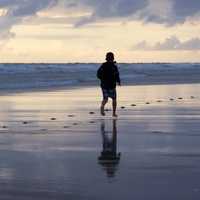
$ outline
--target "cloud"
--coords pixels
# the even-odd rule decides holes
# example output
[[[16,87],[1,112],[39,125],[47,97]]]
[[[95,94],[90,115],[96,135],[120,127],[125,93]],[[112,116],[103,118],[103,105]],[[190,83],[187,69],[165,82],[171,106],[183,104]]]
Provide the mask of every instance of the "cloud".
[[[52,8],[56,6],[66,10],[66,16],[70,10],[72,14],[77,12],[81,12],[85,13],[74,21],[72,23],[75,27],[79,27],[84,25],[93,23],[99,21],[106,21],[111,19],[122,20],[120,19],[133,20],[138,20],[142,21],[146,23],[157,23],[162,24],[173,25],[177,23],[182,23],[189,18],[200,14],[200,0],[133,0],[37,0],[0,0],[0,9],[6,10],[3,15],[0,16],[0,32],[6,31],[10,32],[13,26],[19,23],[21,23],[26,19],[32,16],[36,16],[40,12],[46,9]],[[56,13],[59,14],[59,8]]]
[[[89,15],[83,16],[75,22],[75,26],[82,26],[82,25],[95,22],[99,20],[108,20],[111,18],[116,18],[120,21],[120,18],[125,18],[131,20],[140,20],[148,23],[149,22],[157,23],[166,24],[170,25],[178,23],[183,22],[189,18],[200,13],[200,1],[198,0],[136,0],[70,0],[42,0],[38,1],[34,0],[0,0],[0,7],[7,10],[6,16],[0,17],[0,21],[8,21],[7,18],[14,23],[8,23],[10,28],[15,24],[23,21],[23,19],[32,16],[36,15],[38,12],[48,8],[52,8],[54,6],[61,5],[62,9],[64,6],[66,10],[79,11],[89,11]],[[0,25],[1,28],[1,22]]]
[[[170,25],[174,25],[178,23],[182,23],[192,17],[196,15],[200,15],[200,0],[189,0],[191,1],[185,0],[108,0],[110,1],[104,0],[74,0],[75,4],[74,2],[73,7],[70,2],[65,6],[74,8],[79,7],[86,8],[90,8],[91,14],[90,16],[84,17],[78,21],[76,25],[79,26],[89,23],[92,23],[99,20],[108,20],[111,18],[115,18],[119,19],[122,18],[126,18],[130,20],[139,20],[143,21],[147,23],[151,22],[154,23]]]
[[[34,15],[38,13],[37,12],[41,10],[52,6],[56,4],[57,2],[57,0],[43,0],[39,1],[31,0],[1,0],[0,3],[0,8],[6,10],[6,12],[4,12],[4,15],[0,16],[0,39],[3,40],[11,38],[11,35],[13,38],[14,34],[11,31],[12,26],[19,23],[23,21],[23,19]]]
[[[174,14],[173,19],[174,17],[175,21],[178,21],[182,22],[184,21],[189,17],[193,16],[193,15],[198,13],[199,15],[200,13],[200,1],[198,0],[174,0],[173,2]]]
[[[15,33],[14,33],[9,30],[13,27],[11,26],[17,22],[17,19],[16,18],[10,19],[10,18],[6,16],[2,16],[1,18],[0,16],[0,48],[1,48],[6,44],[8,40],[15,37]]]
[[[163,42],[158,42],[153,45],[148,44],[146,41],[143,41],[133,46],[135,47],[131,48],[134,50],[156,51],[169,51],[182,50],[189,51],[200,50],[200,38],[193,38],[185,41],[181,41],[175,36],[170,36],[172,37],[168,38]]]
[[[18,1],[18,3],[13,7],[12,5],[8,11],[8,15],[12,16],[13,17],[25,17],[29,16],[34,15],[39,11],[48,7],[52,6],[56,4],[57,0],[42,0],[38,1],[30,0],[20,0],[22,1]]]
[[[95,0],[91,1],[87,1],[90,2],[94,6],[94,10],[93,14],[94,16],[106,18],[107,17],[124,17],[132,15],[136,13],[137,11],[142,9],[147,6],[148,2],[147,0],[109,0],[111,1],[104,0],[98,1],[100,0]]]
[[[104,0],[84,0],[79,2],[79,7],[80,5],[89,7],[91,10],[91,15],[83,18],[78,21],[75,25],[77,26],[81,26],[85,24],[91,23],[100,20],[107,20],[115,18],[119,19],[122,18],[126,18],[131,17],[138,14],[136,13],[140,10],[141,10],[148,5],[148,0],[108,0],[110,1]]]
[[[39,1],[31,0],[1,0],[0,3],[0,8],[4,8],[8,10],[7,11],[6,16],[15,17],[21,17],[33,15],[37,13],[37,11],[41,10],[48,7],[55,5],[58,1],[56,0],[43,0]]]
[[[9,39],[11,39],[15,37],[15,33],[13,33],[8,30],[4,30],[0,32],[0,49],[5,46],[5,45]]]
[[[177,24],[178,23],[183,23],[189,19],[197,15],[200,16],[200,1],[198,0],[149,0],[149,4],[141,13],[140,18],[143,19],[146,23],[151,22],[160,24],[173,25]]]
[[[153,23],[164,24],[164,23],[168,24],[172,24],[171,21],[172,21],[173,11],[173,2],[170,0],[149,0],[149,2],[148,6],[141,11],[140,14],[139,18],[143,20],[144,22],[148,23],[152,22]]]

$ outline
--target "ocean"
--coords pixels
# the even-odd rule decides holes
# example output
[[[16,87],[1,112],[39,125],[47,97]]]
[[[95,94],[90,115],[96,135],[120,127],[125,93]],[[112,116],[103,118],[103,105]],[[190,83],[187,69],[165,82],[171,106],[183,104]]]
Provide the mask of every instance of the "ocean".
[[[64,87],[68,88],[75,87],[95,86],[100,83],[96,77],[96,72],[101,63],[69,63],[67,64],[0,64],[0,90],[23,90],[47,88]],[[118,65],[123,85],[146,84],[158,84],[181,83],[196,83],[200,82],[200,63],[179,63],[175,64],[169,63],[151,63],[147,64],[139,63],[120,63],[116,65]]]

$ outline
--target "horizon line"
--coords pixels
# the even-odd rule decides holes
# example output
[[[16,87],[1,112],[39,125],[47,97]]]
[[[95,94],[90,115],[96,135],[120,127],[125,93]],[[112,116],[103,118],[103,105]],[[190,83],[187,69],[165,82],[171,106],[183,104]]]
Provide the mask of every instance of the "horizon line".
[[[0,62],[0,64],[100,64],[104,62],[102,62]],[[200,62],[117,62],[117,64],[200,64]]]

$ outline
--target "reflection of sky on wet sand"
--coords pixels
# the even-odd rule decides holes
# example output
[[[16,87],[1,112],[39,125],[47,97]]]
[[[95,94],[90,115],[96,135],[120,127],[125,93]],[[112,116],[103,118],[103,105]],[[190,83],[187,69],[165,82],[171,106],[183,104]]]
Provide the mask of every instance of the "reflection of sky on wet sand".
[[[160,199],[160,195],[164,200],[173,199],[199,199],[200,193],[199,178],[200,153],[199,124],[200,112],[199,108],[200,100],[198,93],[200,85],[165,85],[163,86],[146,86],[124,87],[119,88],[119,116],[116,124],[117,138],[116,142],[117,152],[121,152],[120,161],[114,176],[108,178],[106,171],[101,168],[98,159],[103,149],[102,126],[102,119],[98,113],[100,91],[94,88],[70,91],[40,92],[1,96],[0,101],[0,161],[0,198],[5,199],[44,199],[115,199]],[[110,118],[111,112],[107,112],[104,119],[105,125],[104,129],[111,139],[114,128],[112,119]],[[7,125],[8,129],[3,129],[1,125]],[[132,103],[136,103],[137,107],[131,107]],[[56,121],[51,121],[50,117],[55,117]],[[70,125],[64,130],[63,125]],[[174,98],[173,103],[168,98]],[[88,113],[94,111],[93,116]],[[74,113],[74,117],[67,116]],[[21,122],[28,121],[26,125]],[[176,99],[183,96],[182,100]],[[126,106],[121,110],[120,106]],[[44,127],[47,131],[41,131]],[[164,101],[159,103],[158,99]],[[73,125],[74,121],[78,125]],[[195,98],[191,99],[192,94]],[[146,105],[147,100],[150,104]]]

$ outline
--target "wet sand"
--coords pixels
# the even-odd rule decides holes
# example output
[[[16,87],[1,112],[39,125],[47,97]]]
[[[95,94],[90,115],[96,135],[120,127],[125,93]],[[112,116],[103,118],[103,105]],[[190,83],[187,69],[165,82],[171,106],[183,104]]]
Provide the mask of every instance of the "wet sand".
[[[39,92],[14,93],[7,95],[1,95],[0,106],[0,199],[16,199],[22,200],[37,199],[41,200],[50,199],[84,199],[88,200],[99,199],[103,200],[112,199],[163,200],[186,200],[190,199],[195,200],[200,198],[200,185],[199,181],[200,169],[200,135],[199,131],[200,125],[200,84],[195,84],[180,85],[129,86],[118,88],[118,119],[112,119],[110,110],[111,103],[107,106],[106,117],[100,117],[99,112],[99,103],[101,91],[95,88],[68,90],[43,91]]]

